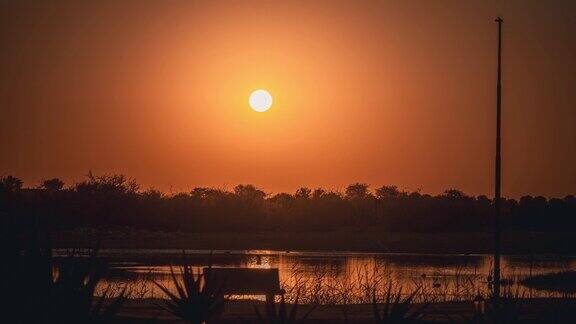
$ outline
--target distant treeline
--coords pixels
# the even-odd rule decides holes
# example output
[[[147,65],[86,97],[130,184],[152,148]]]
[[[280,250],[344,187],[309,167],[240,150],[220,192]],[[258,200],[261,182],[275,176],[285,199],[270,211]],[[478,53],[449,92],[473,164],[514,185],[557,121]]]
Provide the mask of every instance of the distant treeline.
[[[196,188],[189,192],[167,195],[155,190],[141,190],[135,180],[121,175],[108,175],[96,176],[90,173],[85,180],[67,187],[58,179],[45,180],[36,188],[22,188],[22,181],[12,176],[0,177],[0,211],[3,222],[15,222],[25,225],[37,222],[56,230],[90,227],[99,228],[115,228],[124,227],[153,230],[205,232],[224,231],[278,231],[282,230],[311,231],[374,228],[388,231],[445,232],[480,231],[489,230],[492,222],[493,201],[485,196],[469,196],[457,189],[450,189],[439,195],[433,196],[416,192],[405,192],[394,186],[384,186],[371,190],[367,184],[357,183],[349,185],[344,192],[329,191],[322,189],[299,188],[294,194],[284,193],[269,195],[253,185],[238,185],[232,191],[210,188]],[[503,224],[506,229],[522,231],[573,231],[576,221],[576,198],[571,195],[561,199],[525,196],[518,201],[513,199],[503,199]]]

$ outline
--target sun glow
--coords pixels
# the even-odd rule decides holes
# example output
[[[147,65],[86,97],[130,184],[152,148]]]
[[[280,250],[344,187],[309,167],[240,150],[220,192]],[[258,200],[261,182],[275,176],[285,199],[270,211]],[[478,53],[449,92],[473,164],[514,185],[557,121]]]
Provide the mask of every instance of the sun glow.
[[[272,97],[269,92],[265,90],[260,89],[252,92],[249,98],[249,105],[254,111],[261,112],[267,111],[272,105]]]

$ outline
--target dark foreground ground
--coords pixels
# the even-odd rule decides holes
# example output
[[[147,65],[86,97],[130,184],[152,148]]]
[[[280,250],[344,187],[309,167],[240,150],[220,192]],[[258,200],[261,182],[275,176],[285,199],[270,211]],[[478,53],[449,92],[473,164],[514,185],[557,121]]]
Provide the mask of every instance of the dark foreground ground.
[[[576,301],[572,299],[549,299],[516,300],[516,310],[510,312],[510,323],[576,323]],[[345,323],[344,311],[348,317],[348,323],[374,323],[372,305],[361,304],[359,305],[335,306],[317,306],[304,323]],[[185,323],[165,311],[158,306],[162,301],[147,299],[145,300],[130,300],[119,314],[118,323],[149,323],[152,319],[156,323]],[[448,302],[428,305],[425,309],[422,323],[477,323],[472,320],[474,313],[474,306],[472,302]],[[218,323],[258,323],[254,309],[255,305],[263,311],[263,303],[255,301],[235,301],[227,303],[225,311]],[[297,318],[305,314],[310,306],[298,306]],[[421,304],[412,306],[416,308],[422,308]]]
[[[368,230],[360,231],[309,232],[207,233],[159,232],[128,230],[106,230],[99,233],[102,248],[198,249],[205,250],[264,250],[339,251],[384,252],[429,253],[433,254],[448,253],[466,254],[471,253],[491,253],[492,237],[490,233],[477,232],[473,233],[386,233]],[[502,240],[503,254],[553,254],[576,255],[576,235],[570,232],[554,233],[504,233]],[[71,231],[52,233],[54,247],[66,248],[86,245],[94,241],[94,235],[88,235],[92,230],[77,230]]]

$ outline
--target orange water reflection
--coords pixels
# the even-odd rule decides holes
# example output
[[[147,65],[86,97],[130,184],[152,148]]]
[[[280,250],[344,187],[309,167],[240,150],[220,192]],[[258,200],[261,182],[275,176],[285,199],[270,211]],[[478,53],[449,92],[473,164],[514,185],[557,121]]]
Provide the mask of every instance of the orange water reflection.
[[[212,253],[207,261],[205,252],[192,251],[189,262],[197,274],[208,264],[217,267],[278,268],[282,287],[286,290],[288,299],[294,299],[298,290],[301,300],[318,302],[326,304],[359,303],[370,302],[373,293],[381,296],[388,284],[406,294],[418,289],[419,300],[435,300],[439,301],[471,299],[479,292],[485,294],[489,291],[489,278],[492,265],[491,257],[486,255],[432,255],[398,254],[341,253],[305,252],[284,252],[265,250],[249,250],[247,251],[219,251]],[[576,269],[576,258],[544,257],[525,257],[505,256],[502,261],[505,278],[509,278],[512,289],[527,297],[538,297],[559,296],[559,293],[532,290],[519,284],[520,279],[530,275]],[[148,265],[140,263],[126,264],[120,262],[114,268],[122,273],[101,283],[101,288],[109,284],[127,284],[133,287],[133,297],[151,297],[162,298],[163,294],[151,283],[150,278],[172,289],[169,263]],[[251,298],[262,299],[262,296],[234,296],[234,298]],[[151,255],[149,259],[156,258]]]

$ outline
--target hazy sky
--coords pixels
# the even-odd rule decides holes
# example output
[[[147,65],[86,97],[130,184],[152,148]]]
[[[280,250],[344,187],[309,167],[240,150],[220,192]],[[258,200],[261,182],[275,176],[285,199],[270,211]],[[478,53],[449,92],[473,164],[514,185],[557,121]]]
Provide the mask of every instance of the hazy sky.
[[[12,174],[24,179],[26,185],[35,186],[41,178],[60,177],[68,183],[79,180],[90,170],[99,173],[125,173],[148,187],[178,191],[200,186],[231,187],[239,183],[252,183],[270,192],[293,191],[300,186],[340,189],[353,182],[366,182],[372,185],[395,184],[402,188],[435,194],[453,186],[471,194],[493,195],[496,55],[496,14],[504,17],[503,92],[503,193],[507,196],[536,195],[563,196],[576,190],[576,1],[205,1],[0,1],[0,174]],[[275,102],[265,114],[252,111],[248,105],[249,92],[260,87],[269,90]]]

